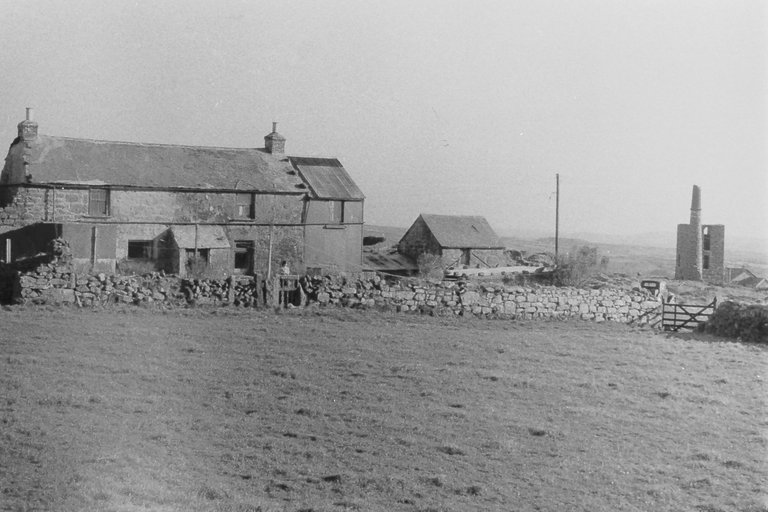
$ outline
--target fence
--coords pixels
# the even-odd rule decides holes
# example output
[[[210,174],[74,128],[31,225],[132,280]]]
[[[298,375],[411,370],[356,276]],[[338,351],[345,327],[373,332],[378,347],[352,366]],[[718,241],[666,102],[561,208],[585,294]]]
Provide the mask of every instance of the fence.
[[[704,305],[665,303],[662,307],[662,326],[664,331],[677,331],[684,328],[693,329],[697,328],[699,324],[708,321],[713,314],[716,308],[717,299],[714,299],[710,304]]]

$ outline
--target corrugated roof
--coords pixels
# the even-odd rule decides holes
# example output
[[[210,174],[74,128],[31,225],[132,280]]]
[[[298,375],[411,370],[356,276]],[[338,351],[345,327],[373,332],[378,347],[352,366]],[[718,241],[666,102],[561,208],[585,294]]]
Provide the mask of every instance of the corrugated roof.
[[[337,159],[329,158],[319,158],[289,157],[290,161],[307,183],[314,196],[323,199],[365,199],[363,194]]]
[[[185,226],[174,226],[170,228],[174,238],[177,247],[184,249],[193,249],[196,247],[200,249],[216,248],[231,248],[231,245],[222,226],[213,226],[209,225],[199,226],[183,225]],[[197,229],[197,243],[195,243],[196,233]]]
[[[307,192],[302,181],[286,158],[272,155],[260,149],[250,148],[226,148],[116,142],[38,135],[27,152],[28,170],[33,183],[51,183],[55,182],[82,183],[98,180],[110,185],[170,188],[209,188],[254,190],[272,192]]]
[[[481,216],[462,216],[421,214],[420,218],[424,221],[442,248],[504,249],[503,245],[485,218]]]

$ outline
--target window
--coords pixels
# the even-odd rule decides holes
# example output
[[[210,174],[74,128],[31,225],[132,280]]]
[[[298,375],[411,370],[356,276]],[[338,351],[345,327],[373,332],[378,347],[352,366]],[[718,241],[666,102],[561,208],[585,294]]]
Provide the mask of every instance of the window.
[[[237,193],[235,200],[235,218],[246,218],[251,219],[255,218],[255,195],[250,193]]]
[[[703,228],[703,250],[706,251],[710,251],[711,239],[708,226],[707,226]]]
[[[461,251],[460,264],[464,266],[469,266],[471,262],[471,249],[461,249]]]
[[[328,222],[333,223],[343,223],[344,219],[344,203],[341,201],[329,201],[328,203],[329,211]]]
[[[153,255],[153,244],[151,240],[128,240],[128,250],[127,259],[152,259]]]
[[[235,240],[235,247],[234,270],[238,273],[251,273],[253,266],[253,251],[254,245],[253,241],[239,241]]]
[[[109,216],[109,190],[100,188],[91,188],[89,191],[89,215],[94,216]]]
[[[710,265],[710,257],[708,254],[704,254],[703,257],[702,261],[703,265],[702,265],[704,270],[709,269]]]

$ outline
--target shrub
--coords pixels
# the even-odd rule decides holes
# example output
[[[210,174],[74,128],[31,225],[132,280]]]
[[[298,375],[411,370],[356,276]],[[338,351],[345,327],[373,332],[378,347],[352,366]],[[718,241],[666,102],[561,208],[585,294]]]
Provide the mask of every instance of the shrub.
[[[427,253],[422,253],[417,260],[417,264],[419,271],[419,276],[423,278],[429,278],[442,279],[443,277],[444,270],[441,257],[438,255]]]
[[[156,265],[154,261],[142,259],[121,259],[116,264],[116,273],[123,275],[145,275],[156,271]]]
[[[609,261],[607,256],[599,257],[597,248],[584,245],[579,247],[574,247],[570,253],[559,257],[556,263],[556,268],[554,272],[554,281],[557,286],[582,286],[593,276],[607,267]]]
[[[718,306],[715,312],[703,328],[706,332],[726,337],[739,338],[744,341],[768,343],[768,306],[762,305],[752,305],[742,304],[730,301],[725,301]]]

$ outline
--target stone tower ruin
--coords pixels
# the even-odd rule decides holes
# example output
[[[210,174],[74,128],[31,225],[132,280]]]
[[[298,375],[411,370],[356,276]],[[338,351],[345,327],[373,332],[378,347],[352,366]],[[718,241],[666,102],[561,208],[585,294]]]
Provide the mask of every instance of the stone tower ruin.
[[[690,220],[689,224],[679,224],[677,230],[677,251],[675,279],[705,281],[717,284],[722,284],[724,277],[724,225],[702,225],[701,218],[701,191],[699,186],[693,185]]]

